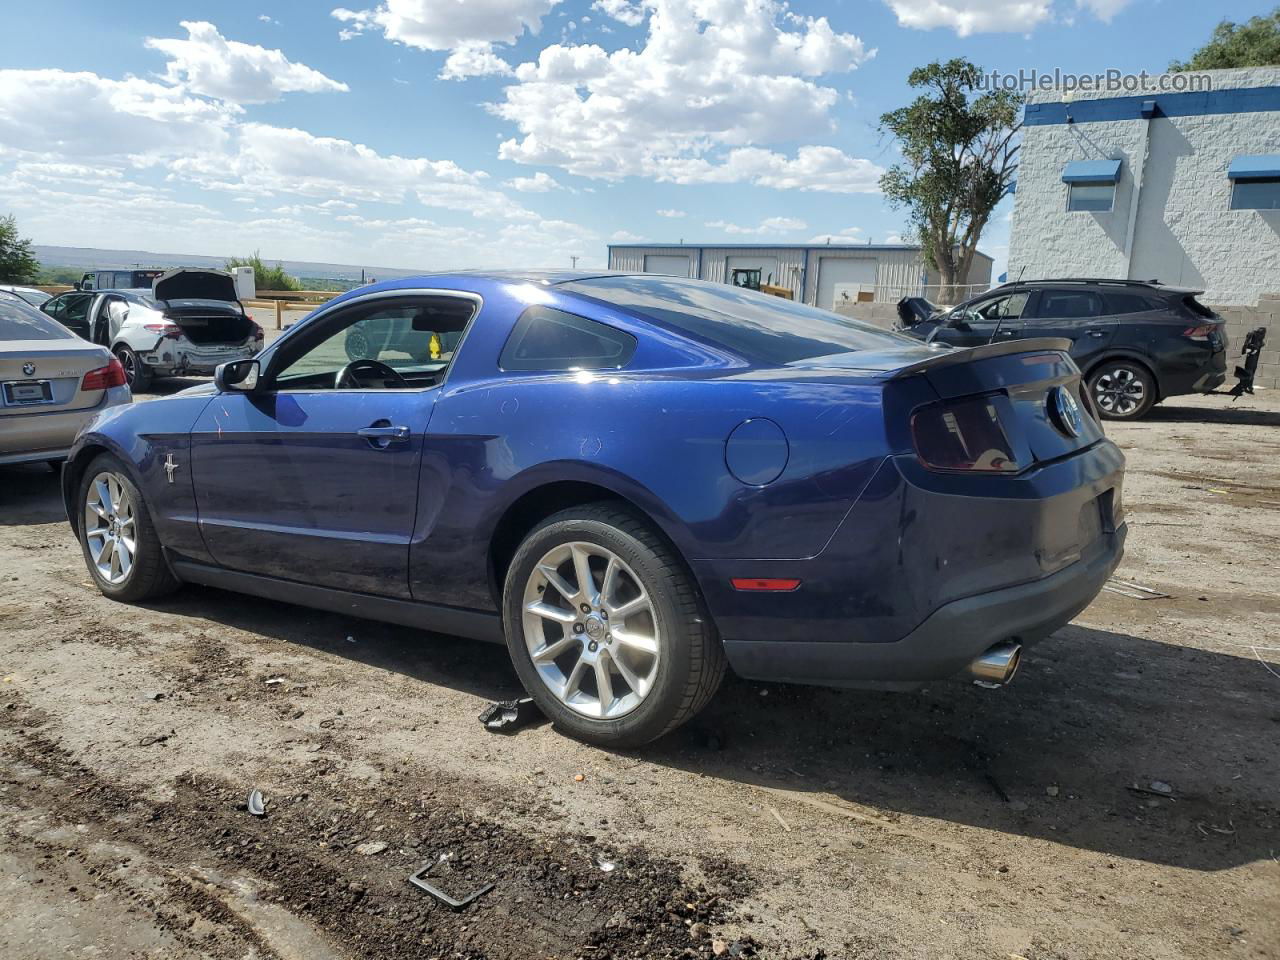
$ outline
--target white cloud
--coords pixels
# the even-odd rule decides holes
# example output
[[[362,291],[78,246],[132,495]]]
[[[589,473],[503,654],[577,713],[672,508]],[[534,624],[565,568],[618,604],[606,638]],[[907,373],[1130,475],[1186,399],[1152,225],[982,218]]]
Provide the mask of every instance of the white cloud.
[[[886,0],[901,26],[919,29],[950,28],[962,37],[977,33],[1027,33],[1053,18],[1052,0]],[[1075,8],[1088,10],[1104,22],[1108,22],[1132,0],[1076,0]],[[1072,25],[1073,17],[1065,16],[1062,21],[1068,26]]]
[[[856,35],[835,32],[826,19],[793,15],[780,0],[645,0],[649,16],[646,42],[638,51],[626,47],[610,52],[595,44],[553,44],[543,49],[536,62],[522,63],[516,70],[517,83],[506,87],[503,100],[489,109],[516,126],[520,135],[501,144],[500,157],[518,162],[558,166],[577,175],[610,179],[636,175],[683,182],[750,180],[778,176],[765,169],[756,176],[732,176],[744,162],[764,158],[748,153],[726,169],[724,152],[757,143],[798,139],[830,132],[838,91],[818,84],[813,78],[854,69],[871,55]],[[765,165],[785,168],[800,161],[780,158]]]
[[[183,86],[194,93],[239,104],[265,103],[276,100],[288,92],[346,92],[349,87],[303,64],[290,61],[281,51],[225,39],[213,24],[201,21],[183,21],[181,25],[188,31],[188,39],[147,38],[146,46],[166,54],[170,58],[164,78],[171,84]]]
[[[470,41],[461,45],[450,53],[439,75],[441,79],[463,80],[470,77],[490,75],[509,75],[513,73],[511,66],[494,52],[492,44],[484,41]]]
[[[425,50],[453,50],[467,43],[482,42],[512,43],[527,31],[536,34],[540,29],[542,19],[560,0],[387,0],[376,8],[361,10],[335,8],[331,15],[346,26],[340,34],[345,40],[365,31],[380,30],[388,40]]]
[[[764,219],[756,226],[744,226],[720,220],[712,221],[705,223],[705,227],[722,230],[725,234],[742,235],[764,235],[772,233],[792,232],[806,229],[807,225],[805,221],[794,218],[777,216]]]
[[[592,5],[593,9],[599,10],[608,16],[628,26],[639,26],[646,19],[646,13],[641,2],[631,2],[631,0],[597,0]]]
[[[642,236],[625,230],[618,230],[611,234],[609,238],[612,243],[635,243],[646,239]]]
[[[658,216],[669,218],[682,218],[686,216],[686,211],[675,209],[658,209],[656,212]]]
[[[810,242],[816,244],[844,244],[860,242],[861,238],[862,228],[856,227],[847,227],[835,233],[820,234],[811,238]]]
[[[520,192],[533,193],[547,192],[561,186],[556,180],[544,172],[539,171],[532,177],[518,177],[507,181],[507,185]]]
[[[257,19],[261,22],[276,25],[280,22],[266,13],[258,15]]]
[[[1129,4],[1130,0],[1076,0],[1078,8],[1087,9],[1099,19],[1108,23],[1124,8]]]

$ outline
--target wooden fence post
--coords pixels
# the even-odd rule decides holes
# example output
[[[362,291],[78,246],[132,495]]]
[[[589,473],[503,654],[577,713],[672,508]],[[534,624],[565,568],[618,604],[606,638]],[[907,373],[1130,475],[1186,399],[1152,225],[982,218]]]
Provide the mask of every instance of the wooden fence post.
[[[278,299],[274,301],[275,319],[275,328],[278,330],[282,330],[282,301]]]

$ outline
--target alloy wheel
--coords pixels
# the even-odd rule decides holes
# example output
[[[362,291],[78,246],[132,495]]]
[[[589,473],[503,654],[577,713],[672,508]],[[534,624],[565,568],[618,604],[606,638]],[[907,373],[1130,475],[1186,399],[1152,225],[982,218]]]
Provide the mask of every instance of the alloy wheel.
[[[597,720],[614,720],[635,710],[655,686],[662,645],[654,604],[642,581],[618,555],[597,544],[579,541],[561,544],[546,552],[530,574],[523,596],[523,637],[538,677],[558,700],[580,715]]]
[[[1146,393],[1145,385],[1135,371],[1129,367],[1121,366],[1105,370],[1094,380],[1094,396],[1098,407],[1107,413],[1119,416],[1127,416],[1143,405]]]
[[[88,489],[84,511],[85,538],[94,568],[103,581],[113,585],[124,584],[132,571],[136,554],[136,537],[134,503],[118,476],[104,472],[95,476]]]
[[[117,358],[120,362],[125,374],[127,384],[132,388],[137,378],[137,360],[135,355],[132,350],[126,349],[120,349],[117,354]]]

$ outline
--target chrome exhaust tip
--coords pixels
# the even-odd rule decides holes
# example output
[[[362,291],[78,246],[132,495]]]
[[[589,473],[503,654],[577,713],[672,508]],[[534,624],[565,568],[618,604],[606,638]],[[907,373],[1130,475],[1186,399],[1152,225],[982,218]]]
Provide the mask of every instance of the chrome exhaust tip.
[[[985,686],[1001,686],[1011,682],[1019,666],[1021,653],[1021,644],[1011,641],[1004,641],[994,645],[968,665],[965,673],[976,682]]]

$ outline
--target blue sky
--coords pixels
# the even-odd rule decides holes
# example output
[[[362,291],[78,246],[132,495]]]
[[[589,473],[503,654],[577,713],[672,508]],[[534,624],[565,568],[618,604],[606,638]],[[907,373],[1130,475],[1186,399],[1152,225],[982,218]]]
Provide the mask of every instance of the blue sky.
[[[330,4],[176,0],[114,4],[45,0],[5,10],[7,40],[0,64],[0,213],[11,211],[37,243],[228,255],[260,249],[264,256],[426,269],[497,265],[603,265],[609,241],[802,242],[824,236],[855,242],[895,240],[905,221],[876,191],[875,180],[897,155],[875,130],[878,115],[908,101],[907,73],[926,61],[964,55],[989,70],[1159,71],[1203,42],[1220,18],[1242,20],[1266,10],[1261,4],[1159,0],[793,0],[395,0],[337,8]],[[1007,210],[1000,209],[980,246],[1002,262],[1007,244]]]

